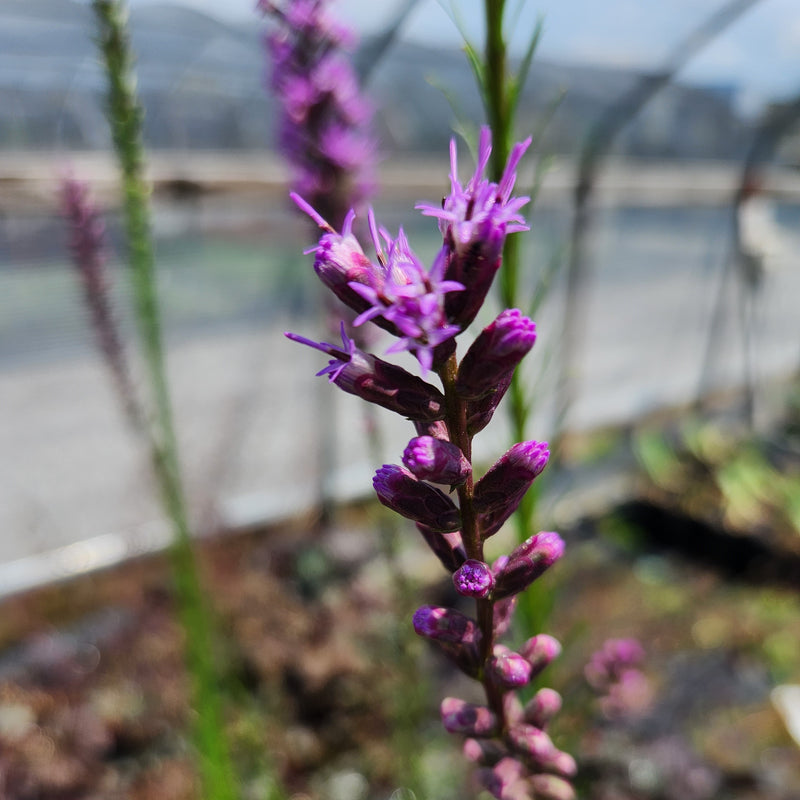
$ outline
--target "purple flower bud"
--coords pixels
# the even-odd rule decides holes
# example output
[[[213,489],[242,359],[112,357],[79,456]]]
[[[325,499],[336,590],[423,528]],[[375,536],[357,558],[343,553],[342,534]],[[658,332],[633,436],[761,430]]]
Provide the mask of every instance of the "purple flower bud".
[[[488,666],[489,674],[498,685],[506,689],[512,689],[524,686],[530,681],[532,669],[530,663],[522,656],[502,645],[496,645],[489,660]]]
[[[463,672],[471,677],[476,678],[480,669],[479,646],[481,635],[476,623],[468,617],[455,610],[431,606],[423,606],[416,611],[412,620],[416,633],[435,642],[443,651]]]
[[[376,473],[373,479],[373,485],[381,503],[403,516],[423,524],[436,531],[455,531],[460,528],[461,522],[459,510],[448,496],[440,490],[415,478],[408,470],[396,465],[383,465]]]
[[[562,699],[559,693],[552,689],[546,687],[539,690],[524,707],[523,716],[526,722],[540,729],[544,730],[552,719],[560,711],[562,704]]]
[[[487,707],[468,703],[458,698],[448,697],[443,700],[440,707],[440,711],[443,725],[448,732],[464,734],[479,738],[492,737],[497,733],[498,727],[497,718]]]
[[[471,762],[487,766],[492,766],[498,763],[504,756],[506,752],[504,748],[494,741],[488,740],[482,740],[469,738],[465,740],[463,748],[463,754]]]
[[[487,538],[497,532],[509,516],[514,512],[533,481],[546,466],[549,455],[547,443],[532,441],[517,443],[506,452],[475,485],[474,506],[478,516],[483,538]]]
[[[469,559],[462,564],[452,577],[457,592],[463,596],[478,598],[485,598],[490,594],[494,583],[494,577],[488,565],[483,562],[473,559]]]
[[[467,427],[470,435],[474,435],[484,429],[492,419],[494,412],[504,396],[511,384],[513,374],[509,374],[506,378],[501,379],[493,390],[477,400],[467,402]]]
[[[584,670],[587,681],[593,688],[599,691],[606,691],[610,685],[617,681],[622,673],[630,668],[639,666],[644,658],[644,650],[642,646],[635,638],[609,639],[604,642],[601,648],[592,655]]]
[[[464,482],[471,473],[471,465],[458,447],[450,443],[431,436],[419,436],[410,441],[403,454],[403,463],[417,478],[441,484],[458,485]]]
[[[525,790],[525,778],[527,774],[524,766],[517,760],[507,756],[496,763],[493,768],[476,770],[476,776],[483,787],[498,800],[521,800],[529,796]]]
[[[499,601],[494,604],[493,624],[496,636],[499,637],[503,636],[510,628],[517,600],[517,596],[513,596]]]
[[[429,436],[444,441],[449,441],[449,432],[446,423],[442,419],[431,422],[414,421],[414,426],[418,436]]]
[[[541,765],[548,770],[568,778],[574,777],[577,773],[577,765],[575,759],[568,753],[561,751],[557,751]]]
[[[514,373],[515,368],[532,347],[536,339],[536,324],[517,309],[506,309],[492,323],[483,330],[467,351],[459,366],[456,382],[456,391],[462,398],[475,400],[493,391]]]
[[[520,723],[510,727],[508,733],[509,741],[516,751],[530,757],[538,762],[545,761],[557,751],[550,737],[543,731],[528,724]]]
[[[528,539],[510,554],[507,562],[496,574],[496,588],[493,596],[497,599],[517,594],[525,589],[563,555],[564,543],[558,534],[553,532],[541,532]]]
[[[530,777],[529,782],[535,797],[544,800],[575,800],[576,796],[574,789],[568,782],[563,779],[553,775],[548,775],[540,774]]]
[[[524,722],[524,709],[517,695],[513,692],[509,691],[503,695],[503,706],[505,718],[508,724],[515,724],[520,722]]]
[[[415,632],[419,635],[432,640],[450,643],[476,642],[479,636],[479,632],[476,622],[457,610],[427,605],[418,608],[412,619]]]
[[[285,335],[290,339],[321,351],[334,357],[317,375],[327,374],[330,381],[345,391],[414,420],[431,423],[445,416],[444,397],[438,389],[397,366],[381,360],[358,349],[353,341],[346,334],[342,324],[341,332],[344,348],[326,343],[318,343],[288,331]]]
[[[442,533],[431,529],[417,522],[417,527],[428,545],[444,566],[450,573],[454,572],[467,560],[460,532]]]
[[[539,634],[529,639],[518,652],[531,664],[532,670],[532,678],[536,676],[552,662],[556,658],[561,654],[561,645],[555,638],[547,634]]]

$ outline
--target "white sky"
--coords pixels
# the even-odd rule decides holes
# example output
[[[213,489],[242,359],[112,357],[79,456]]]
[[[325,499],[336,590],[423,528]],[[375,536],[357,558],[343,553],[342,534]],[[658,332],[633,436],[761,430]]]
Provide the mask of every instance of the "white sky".
[[[508,0],[508,9],[522,8],[516,29],[521,35],[513,39],[521,48],[525,45],[525,32],[530,31],[540,15],[544,18],[544,32],[538,55],[549,60],[595,64],[655,67],[677,42],[726,0],[517,0]],[[740,84],[747,99],[760,100],[800,93],[800,0],[761,0],[693,61],[682,77],[690,81]],[[453,6],[476,42],[480,42],[483,3],[479,0],[420,0],[402,32],[405,38],[427,43],[458,45],[462,39],[444,9]],[[336,0],[331,7],[363,34],[377,31],[390,19],[403,0]],[[216,16],[235,20],[258,19],[254,11],[255,0],[167,0],[199,9]],[[133,3],[152,2],[156,0],[128,0]]]

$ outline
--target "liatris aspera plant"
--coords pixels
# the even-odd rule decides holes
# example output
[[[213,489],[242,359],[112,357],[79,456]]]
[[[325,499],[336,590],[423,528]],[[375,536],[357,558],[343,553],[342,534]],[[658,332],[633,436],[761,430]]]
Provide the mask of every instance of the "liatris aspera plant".
[[[147,422],[136,393],[124,347],[115,316],[111,295],[110,277],[107,262],[107,248],[105,224],[100,211],[90,196],[89,185],[70,175],[64,175],[61,180],[60,193],[61,209],[69,227],[70,236],[69,245],[74,265],[78,273],[85,302],[102,356],[112,376],[128,422],[139,434],[146,428]]]
[[[527,228],[520,211],[529,198],[512,196],[516,167],[530,140],[514,146],[498,183],[483,178],[491,152],[490,132],[482,129],[475,173],[464,187],[458,180],[456,146],[451,144],[451,191],[441,205],[420,204],[419,210],[438,219],[444,243],[428,270],[418,259],[401,229],[395,239],[368,214],[375,259],[369,258],[352,231],[353,213],[348,215],[339,233],[299,195],[293,198],[324,231],[315,252],[314,269],[325,285],[358,314],[357,325],[370,320],[398,339],[387,352],[409,351],[419,360],[422,378],[359,348],[342,330],[342,346],[315,342],[291,332],[286,336],[330,355],[330,363],[319,372],[343,390],[402,415],[414,423],[416,433],[403,454],[402,465],[383,465],[372,481],[380,502],[414,522],[424,539],[451,575],[457,593],[476,602],[474,617],[455,609],[424,605],[413,614],[415,632],[435,643],[463,672],[483,685],[485,705],[448,697],[441,703],[441,717],[447,731],[465,736],[464,754],[477,765],[477,779],[492,795],[503,800],[574,797],[569,779],[577,770],[573,758],[557,748],[544,730],[561,705],[557,693],[542,688],[524,707],[515,692],[526,686],[560,653],[559,642],[545,634],[536,635],[515,651],[499,642],[510,626],[517,597],[563,554],[563,542],[555,532],[540,532],[490,564],[485,553],[486,541],[500,530],[548,461],[547,443],[532,441],[516,443],[479,480],[472,470],[472,440],[488,423],[510,384],[516,367],[535,343],[536,324],[516,309],[506,309],[478,335],[459,362],[455,340],[475,320],[501,264],[505,236]],[[425,380],[431,371],[439,377],[441,389]]]
[[[126,9],[122,0],[91,0],[98,28],[97,39],[108,83],[107,112],[120,173],[124,201],[122,211],[127,241],[130,278],[146,378],[152,392],[147,417],[136,409],[143,423],[140,430],[146,442],[164,510],[171,521],[174,533],[171,551],[178,609],[186,632],[185,657],[191,681],[191,694],[197,714],[193,715],[193,738],[197,751],[203,796],[209,800],[232,800],[236,795],[219,688],[219,678],[213,654],[214,630],[194,553],[184,492],[161,331],[161,316],[157,293],[155,256],[150,225],[149,190],[144,173],[144,150],[142,142],[142,110],[137,99],[126,22]],[[76,204],[85,199],[71,189],[66,198],[73,223],[73,251],[104,351],[119,345],[109,342],[113,327],[99,270],[102,260],[99,224],[89,208]]]
[[[267,86],[278,98],[281,110],[277,145],[290,164],[293,188],[337,228],[341,226],[348,209],[359,205],[373,189],[375,144],[370,129],[373,109],[361,92],[357,76],[347,55],[356,42],[354,33],[331,16],[327,10],[328,0],[259,0],[258,9],[277,23],[265,36],[265,43],[271,57],[271,68],[267,77]]]
[[[585,680],[597,694],[599,707],[605,717],[612,720],[639,715],[649,708],[653,699],[653,688],[641,668],[645,655],[643,647],[635,638],[607,639],[600,649],[593,653],[584,669]]]

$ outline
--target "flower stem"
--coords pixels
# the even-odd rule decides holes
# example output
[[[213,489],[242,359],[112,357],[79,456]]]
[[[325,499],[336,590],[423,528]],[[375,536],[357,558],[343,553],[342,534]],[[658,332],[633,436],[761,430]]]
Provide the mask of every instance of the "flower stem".
[[[174,535],[171,551],[180,617],[187,634],[185,655],[192,682],[193,701],[198,709],[193,731],[205,797],[209,800],[234,800],[236,795],[227,745],[223,732],[223,715],[213,654],[213,632],[193,548],[179,464],[177,444],[167,380],[149,211],[149,189],[144,177],[144,158],[141,140],[142,111],[135,94],[124,6],[119,0],[92,0],[99,29],[99,40],[109,84],[108,101],[113,140],[121,173],[124,198],[123,209],[136,316],[154,407],[153,418],[147,432],[152,464],[165,510],[173,525]]]

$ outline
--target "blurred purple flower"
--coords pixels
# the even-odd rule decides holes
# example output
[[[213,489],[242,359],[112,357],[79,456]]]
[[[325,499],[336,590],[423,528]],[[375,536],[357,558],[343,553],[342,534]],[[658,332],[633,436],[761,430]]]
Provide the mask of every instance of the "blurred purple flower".
[[[362,94],[357,77],[347,55],[357,42],[354,33],[334,19],[329,12],[327,0],[261,0],[257,7],[276,24],[265,36],[265,46],[272,62],[265,84],[278,98],[283,112],[278,124],[278,144],[291,166],[293,187],[338,228],[350,208],[361,204],[374,188],[375,140],[370,130],[372,107]]]

